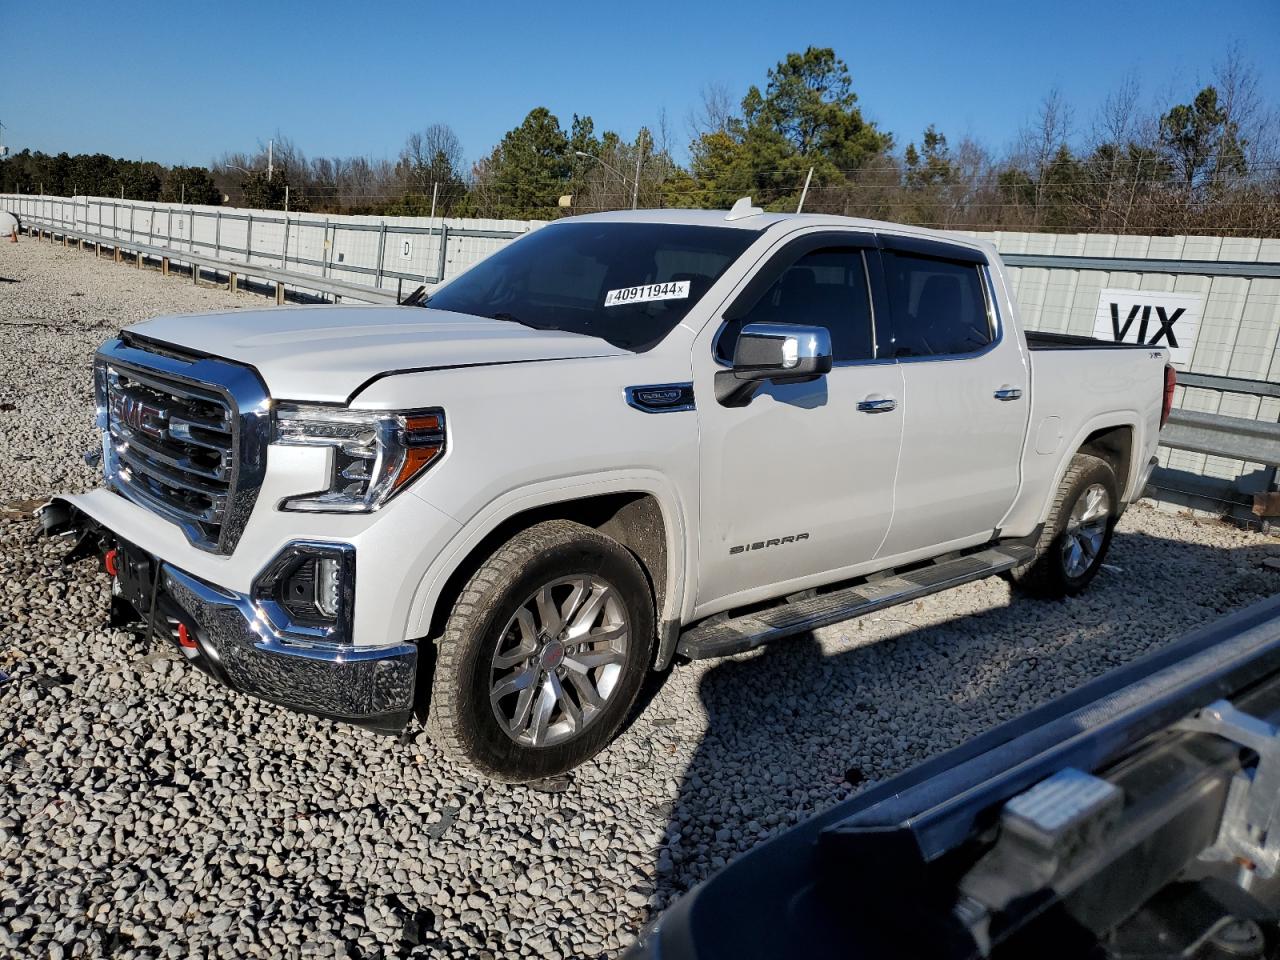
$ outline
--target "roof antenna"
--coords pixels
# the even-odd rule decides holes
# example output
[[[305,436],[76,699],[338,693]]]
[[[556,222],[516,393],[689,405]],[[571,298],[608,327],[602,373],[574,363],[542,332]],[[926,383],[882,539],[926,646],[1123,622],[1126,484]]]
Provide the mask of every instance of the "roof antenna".
[[[733,221],[759,215],[763,213],[762,209],[752,205],[751,197],[747,196],[737,200],[725,218],[726,221]]]
[[[814,168],[812,165],[808,172],[797,208],[796,213],[799,214],[802,210],[810,184]]]

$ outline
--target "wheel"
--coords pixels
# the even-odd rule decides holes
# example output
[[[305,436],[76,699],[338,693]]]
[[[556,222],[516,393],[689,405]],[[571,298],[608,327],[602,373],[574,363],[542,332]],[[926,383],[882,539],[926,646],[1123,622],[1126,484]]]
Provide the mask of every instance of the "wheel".
[[[619,543],[591,528],[566,520],[540,522],[506,542],[475,572],[461,592],[440,640],[428,714],[430,731],[446,753],[501,781],[520,782],[561,774],[591,758],[613,739],[633,706],[651,662],[655,638],[654,601],[646,575],[635,558]]]
[[[1024,592],[1041,597],[1058,598],[1081,593],[1096,575],[1108,551],[1119,514],[1119,492],[1115,472],[1105,460],[1077,452],[1062,480],[1032,560],[1012,573],[1012,580]]]

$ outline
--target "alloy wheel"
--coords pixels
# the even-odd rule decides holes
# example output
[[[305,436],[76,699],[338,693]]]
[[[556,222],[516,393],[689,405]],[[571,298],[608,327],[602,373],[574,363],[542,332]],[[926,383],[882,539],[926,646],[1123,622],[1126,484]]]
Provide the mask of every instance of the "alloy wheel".
[[[626,660],[630,631],[629,617],[618,591],[606,581],[587,574],[561,578],[540,587],[519,606],[503,629],[491,660],[489,696],[493,712],[506,736],[525,746],[549,747],[576,736],[599,717],[618,684]]]
[[[1069,578],[1079,578],[1087,572],[1099,554],[1106,534],[1111,512],[1111,499],[1105,487],[1099,483],[1089,485],[1075,503],[1064,532],[1062,545],[1064,569]]]

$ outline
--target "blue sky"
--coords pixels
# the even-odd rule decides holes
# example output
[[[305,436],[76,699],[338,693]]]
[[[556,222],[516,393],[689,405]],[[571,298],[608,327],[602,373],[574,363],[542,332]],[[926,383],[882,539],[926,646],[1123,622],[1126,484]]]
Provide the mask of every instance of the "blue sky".
[[[1085,127],[1104,96],[1132,71],[1152,102],[1187,101],[1233,42],[1262,73],[1263,95],[1280,106],[1280,4],[1277,0],[1047,3],[853,2],[620,3],[541,0],[532,3],[270,2],[100,4],[77,0],[51,4],[0,0],[4,71],[0,86],[0,116],[7,144],[52,152],[94,152],[173,163],[206,163],[226,150],[251,150],[279,129],[310,155],[395,156],[409,131],[440,120],[457,130],[470,160],[482,155],[533,106],[546,105],[567,125],[573,113],[593,115],[597,130],[615,129],[628,138],[665,108],[679,144],[686,142],[686,117],[706,83],[723,83],[738,97],[786,52],[810,45],[832,46],[849,65],[864,111],[904,144],[932,121],[954,141],[971,134],[998,150],[1008,145],[1046,91],[1056,85],[1076,108],[1077,125]]]

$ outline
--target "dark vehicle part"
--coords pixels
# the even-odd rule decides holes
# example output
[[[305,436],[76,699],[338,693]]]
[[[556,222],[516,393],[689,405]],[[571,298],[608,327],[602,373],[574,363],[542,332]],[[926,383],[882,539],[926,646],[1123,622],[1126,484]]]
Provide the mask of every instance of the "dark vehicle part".
[[[631,958],[782,957],[1093,958],[1115,960],[1273,956],[1280,939],[1280,596],[1234,614],[857,796],[755,849],[686,895],[650,926],[630,952]]]

